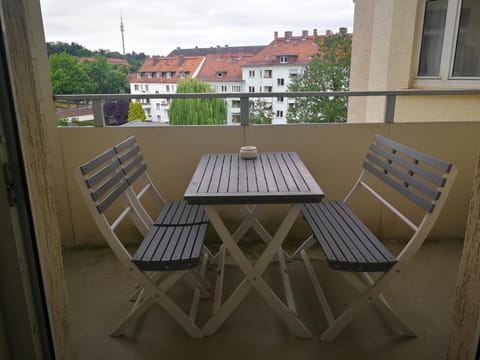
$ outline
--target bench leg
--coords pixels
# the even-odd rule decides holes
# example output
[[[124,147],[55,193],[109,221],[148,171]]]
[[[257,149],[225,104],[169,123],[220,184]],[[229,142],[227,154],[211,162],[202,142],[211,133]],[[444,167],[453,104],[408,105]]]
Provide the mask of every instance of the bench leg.
[[[307,250],[310,248],[317,242],[313,235],[310,235],[295,251],[291,256],[291,258],[295,259],[298,258],[298,257],[302,250]]]

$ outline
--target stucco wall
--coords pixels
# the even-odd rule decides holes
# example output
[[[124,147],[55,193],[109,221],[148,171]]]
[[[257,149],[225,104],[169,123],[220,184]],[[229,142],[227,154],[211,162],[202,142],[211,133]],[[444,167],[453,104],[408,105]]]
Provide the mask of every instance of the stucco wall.
[[[421,14],[421,0],[355,0],[354,36],[352,46],[352,56],[350,80],[350,90],[357,91],[401,90],[414,88],[413,84],[417,63],[417,55],[419,27]],[[403,122],[409,122],[468,121],[478,121],[480,112],[480,96],[433,96],[431,97],[398,97],[394,121]],[[385,97],[370,97],[368,98],[353,98],[349,99],[348,122],[382,122],[384,117]],[[437,88],[423,84],[422,89]]]
[[[378,133],[417,149],[453,163],[460,170],[453,191],[441,216],[432,233],[432,237],[438,239],[463,238],[476,156],[480,153],[480,143],[477,138],[480,131],[480,122],[470,123],[455,123],[361,124],[344,124],[253,126],[245,128],[239,126],[189,127],[101,128],[59,128],[70,209],[60,209],[72,216],[74,238],[63,238],[64,246],[93,245],[104,245],[103,241],[80,195],[73,173],[74,168],[130,135],[135,134],[142,149],[151,174],[154,181],[167,199],[181,199],[202,153],[237,152],[241,144],[256,145],[260,151],[296,151],[326,193],[327,199],[342,199],[360,174],[362,162],[374,135]],[[366,199],[360,198],[354,205],[363,211],[365,220],[372,229],[385,238],[404,239],[407,233],[406,229],[393,219],[381,205],[361,206]],[[269,206],[260,216],[269,229],[274,229],[285,212],[285,206]],[[232,226],[240,221],[237,209],[226,206],[220,210]],[[289,238],[296,241],[303,239],[307,231],[300,218]]]

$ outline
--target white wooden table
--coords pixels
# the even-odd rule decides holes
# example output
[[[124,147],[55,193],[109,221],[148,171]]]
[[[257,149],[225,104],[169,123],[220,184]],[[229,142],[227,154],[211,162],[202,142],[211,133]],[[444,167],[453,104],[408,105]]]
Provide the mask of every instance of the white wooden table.
[[[300,320],[297,315],[285,260],[281,246],[299,213],[302,203],[319,202],[324,197],[324,193],[309,172],[297,154],[293,152],[273,152],[269,153],[259,153],[256,159],[250,160],[240,159],[238,154],[210,154],[202,156],[183,198],[191,203],[203,205],[211,223],[216,230],[223,243],[224,247],[246,277],[225,302],[221,304],[222,282],[218,283],[214,300],[213,315],[202,328],[205,335],[212,335],[242,301],[253,287],[268,305],[291,329],[298,337],[311,337],[311,333]],[[255,216],[263,204],[290,204],[287,214],[273,236],[268,233]],[[267,245],[255,264],[251,264],[238,246],[238,242],[251,226],[255,230]],[[233,234],[229,232],[214,206],[226,204],[241,205],[246,216],[243,222]],[[281,300],[263,279],[262,275],[276,254],[279,262],[286,295],[286,304]]]

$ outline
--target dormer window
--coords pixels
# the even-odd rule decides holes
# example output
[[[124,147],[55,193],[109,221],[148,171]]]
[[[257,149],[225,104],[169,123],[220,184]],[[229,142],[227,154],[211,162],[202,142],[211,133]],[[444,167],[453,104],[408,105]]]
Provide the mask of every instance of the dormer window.
[[[160,79],[162,77],[162,73],[161,72],[157,72],[156,75],[157,79]]]
[[[280,56],[280,63],[284,64],[287,63],[288,63],[288,57],[286,56]]]
[[[216,77],[219,78],[223,78],[225,76],[226,72],[224,71],[217,71],[216,73]]]
[[[152,72],[148,72],[147,75],[147,76],[150,80],[153,76],[153,73]]]
[[[169,80],[172,76],[172,72],[167,72],[166,75],[166,76]]]
[[[185,79],[187,77],[188,73],[189,72],[180,72],[180,77],[181,79]]]
[[[137,78],[141,78],[142,77],[142,73],[141,72],[137,72],[136,76]]]

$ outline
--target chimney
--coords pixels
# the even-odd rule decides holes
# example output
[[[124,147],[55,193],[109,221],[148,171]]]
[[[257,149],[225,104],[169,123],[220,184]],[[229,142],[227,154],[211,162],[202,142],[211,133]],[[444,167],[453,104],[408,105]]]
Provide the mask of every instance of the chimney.
[[[313,40],[315,40],[317,38],[318,34],[317,33],[317,29],[313,29]]]
[[[274,42],[276,43],[278,39],[278,31],[275,31],[274,34]]]
[[[332,34],[332,32],[329,28],[327,31],[326,29],[325,35],[327,36],[331,36]]]
[[[291,40],[292,36],[292,31],[285,31],[285,41],[287,42]]]
[[[339,33],[343,35],[346,35],[348,31],[347,27],[340,27],[339,29]]]
[[[305,40],[308,38],[308,30],[303,30],[302,33],[302,39]]]

